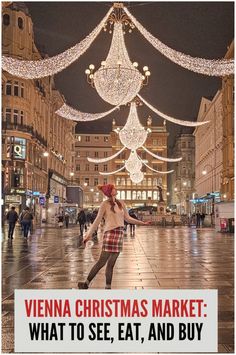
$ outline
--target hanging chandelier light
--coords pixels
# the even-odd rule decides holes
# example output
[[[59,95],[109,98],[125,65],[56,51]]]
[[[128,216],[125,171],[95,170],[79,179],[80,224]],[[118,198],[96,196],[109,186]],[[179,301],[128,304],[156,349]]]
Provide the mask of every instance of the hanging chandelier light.
[[[148,130],[145,130],[143,126],[141,124],[138,117],[136,104],[135,102],[131,102],[130,110],[129,115],[127,121],[125,125],[118,133],[120,140],[123,145],[129,149],[133,150],[137,149],[142,146],[145,142],[147,138],[148,132]]]
[[[142,163],[138,157],[136,150],[132,150],[129,157],[125,162],[125,167],[128,172],[133,173],[137,172],[137,171],[141,170],[142,166]]]
[[[94,64],[90,64],[88,69],[84,70],[87,76],[87,80],[96,90],[103,100],[113,105],[124,105],[132,100],[140,90],[142,86],[147,84],[148,78],[151,74],[147,66],[143,66],[143,74],[137,69],[138,65],[138,62],[131,63],[125,44],[124,39],[123,26],[126,25],[129,19],[124,17],[123,11],[121,17],[120,12],[113,14],[108,20],[109,23],[114,23],[113,34],[112,40],[109,52],[105,61],[102,61],[99,69],[94,72],[95,68]]]
[[[137,171],[137,172],[130,174],[130,178],[132,182],[137,184],[141,182],[142,181],[144,177],[144,173],[141,171]]]

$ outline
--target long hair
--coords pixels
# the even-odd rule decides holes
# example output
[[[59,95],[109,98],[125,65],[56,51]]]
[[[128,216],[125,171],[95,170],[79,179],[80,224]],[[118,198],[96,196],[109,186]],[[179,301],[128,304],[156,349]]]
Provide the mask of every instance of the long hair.
[[[110,198],[112,197],[108,198],[108,202],[109,202],[111,206],[111,210],[114,214],[115,213],[114,206],[115,208],[115,203],[116,201],[116,203],[121,211],[123,207],[122,206],[121,202],[119,200],[115,199],[115,200],[115,202],[111,199],[113,198]]]

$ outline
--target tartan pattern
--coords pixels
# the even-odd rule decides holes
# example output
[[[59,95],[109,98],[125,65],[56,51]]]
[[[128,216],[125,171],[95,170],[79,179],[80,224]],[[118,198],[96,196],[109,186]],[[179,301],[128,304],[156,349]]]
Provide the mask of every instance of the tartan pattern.
[[[123,227],[119,227],[112,230],[108,231],[105,232],[103,236],[103,242],[102,249],[103,251],[112,252],[121,252],[123,248],[123,241],[124,229]]]

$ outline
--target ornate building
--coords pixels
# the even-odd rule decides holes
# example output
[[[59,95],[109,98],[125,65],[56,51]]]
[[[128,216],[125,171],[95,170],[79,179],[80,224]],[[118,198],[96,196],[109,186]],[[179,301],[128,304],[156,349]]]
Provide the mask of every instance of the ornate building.
[[[191,211],[191,206],[190,201],[192,197],[195,190],[195,142],[193,134],[180,134],[176,139],[175,144],[173,150],[172,157],[176,158],[180,157],[184,158],[180,162],[176,163],[172,163],[172,169],[175,171],[170,175],[171,185],[170,183],[171,188],[170,192],[171,196],[171,205],[174,206],[174,210],[176,210],[177,214],[189,214]]]
[[[14,204],[19,212],[27,205],[34,209],[36,220],[46,219],[46,210],[54,200],[54,196],[58,197],[58,201],[62,203],[66,199],[65,188],[74,163],[72,154],[73,148],[73,134],[75,124],[56,115],[55,111],[64,101],[62,95],[55,89],[52,76],[35,80],[26,80],[16,77],[4,72],[2,78],[2,127],[3,131],[2,156],[3,163],[2,176],[2,187],[5,209]],[[30,60],[34,60],[42,58],[34,43],[33,24],[27,8],[22,2],[14,2],[3,8],[2,17],[3,30],[2,35],[2,51],[4,55]]]

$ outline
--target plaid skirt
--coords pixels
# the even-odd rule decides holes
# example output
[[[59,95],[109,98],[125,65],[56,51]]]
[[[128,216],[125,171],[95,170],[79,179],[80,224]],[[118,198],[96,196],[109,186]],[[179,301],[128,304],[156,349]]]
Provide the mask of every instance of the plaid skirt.
[[[121,252],[123,248],[123,241],[124,229],[123,227],[119,227],[112,230],[106,231],[103,236],[103,242],[102,249],[103,251],[112,252]]]

